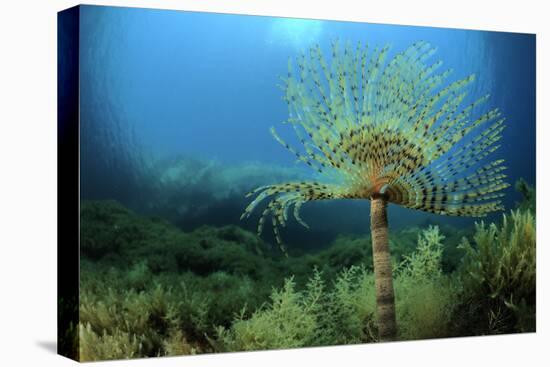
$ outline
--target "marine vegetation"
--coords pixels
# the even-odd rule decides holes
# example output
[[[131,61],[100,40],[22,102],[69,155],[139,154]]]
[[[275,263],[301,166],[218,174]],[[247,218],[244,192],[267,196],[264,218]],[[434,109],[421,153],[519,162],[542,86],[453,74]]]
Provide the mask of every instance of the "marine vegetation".
[[[530,185],[521,177],[515,184],[515,189],[520,193],[522,197],[522,201],[518,203],[518,209],[523,210],[530,210],[533,214],[536,210],[536,196],[534,187]]]
[[[230,329],[218,328],[218,338],[224,350],[253,350],[343,344],[353,344],[377,341],[376,304],[374,287],[375,275],[363,266],[352,266],[343,269],[334,280],[332,284],[325,284],[319,271],[315,271],[303,291],[297,291],[293,278],[287,278],[283,287],[272,292],[270,305],[257,311],[249,318],[238,316]],[[443,275],[441,270],[442,238],[437,227],[430,227],[418,236],[418,249],[395,268],[396,275],[396,293],[400,296],[397,317],[401,324],[400,333],[404,339],[434,338],[449,335],[449,322],[457,297],[454,283]]]
[[[287,182],[258,187],[248,195],[256,197],[245,210],[242,217],[249,217],[263,200],[270,198],[259,219],[258,230],[260,235],[266,220],[270,217],[276,240],[284,251],[279,226],[285,226],[291,209],[297,221],[307,227],[300,215],[300,206],[309,201],[340,199],[368,199],[372,203],[370,212],[379,340],[395,340],[397,333],[392,266],[388,241],[387,204],[391,203],[405,207],[443,215],[481,217],[504,208],[501,204],[502,190],[509,186],[505,181],[503,160],[485,161],[486,157],[496,150],[505,122],[497,108],[476,116],[478,107],[489,99],[489,95],[467,99],[468,89],[474,78],[474,74],[449,83],[450,69],[438,73],[442,60],[431,63],[427,60],[437,51],[428,42],[419,41],[388,60],[389,46],[371,49],[358,43],[355,50],[349,42],[342,48],[336,40],[328,58],[318,45],[297,57],[295,69],[290,59],[287,77],[283,79],[284,100],[288,103],[289,117],[286,123],[292,126],[302,148],[298,149],[288,143],[272,128],[273,137],[301,161],[319,174],[319,180]]]
[[[466,301],[466,306],[468,318],[468,329],[473,320],[479,334],[489,334],[531,331],[535,331],[536,279],[536,241],[535,220],[532,212],[518,210],[504,217],[500,228],[494,224],[487,225],[483,222],[477,224],[474,245],[464,238],[461,246],[466,253],[461,270],[461,280],[463,297]]]
[[[138,215],[113,201],[81,201],[81,257],[79,319],[76,335],[68,334],[63,342],[76,345],[80,361],[234,351],[373,342],[379,341],[375,283],[370,238],[365,235],[347,235],[336,238],[328,248],[297,256],[283,257],[252,233],[235,226],[205,226],[185,232],[163,219]],[[403,340],[530,331],[535,331],[535,218],[529,211],[520,210],[504,216],[501,222],[492,224],[479,223],[472,231],[445,226],[413,227],[394,232],[391,241],[396,305],[396,319],[399,324],[398,337]]]

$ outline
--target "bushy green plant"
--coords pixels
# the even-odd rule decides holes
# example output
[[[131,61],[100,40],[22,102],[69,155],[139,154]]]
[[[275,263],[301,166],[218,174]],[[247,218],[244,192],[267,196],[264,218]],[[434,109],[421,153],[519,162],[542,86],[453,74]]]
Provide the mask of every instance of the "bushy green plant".
[[[121,359],[136,358],[141,356],[141,347],[140,338],[134,334],[122,331],[117,329],[112,334],[108,334],[106,330],[99,334],[93,330],[90,324],[79,324],[79,336],[80,340],[79,357],[79,361],[94,361],[114,359]]]
[[[531,212],[518,210],[504,216],[500,227],[495,224],[486,225],[484,222],[478,223],[473,245],[464,238],[462,245],[465,255],[460,273],[463,287],[464,304],[462,308],[466,317],[462,319],[462,329],[475,330],[476,333],[485,334],[525,331],[535,331],[536,259],[536,231],[535,220]]]
[[[515,188],[522,196],[522,200],[517,204],[517,208],[522,211],[530,210],[534,214],[536,210],[536,192],[534,187],[530,185],[522,178],[518,179],[515,184]]]
[[[172,291],[159,285],[148,292],[123,291],[110,289],[100,299],[96,299],[85,292],[81,293],[80,322],[102,338],[111,337],[127,336],[140,341],[140,356],[156,356],[162,349],[163,340],[167,337],[171,330],[178,329],[181,325],[178,308],[187,302],[193,302],[184,298],[180,301],[176,300]],[[198,330],[202,327],[202,322],[200,310],[204,308],[204,304],[194,308],[195,314],[189,315]]]
[[[293,278],[287,279],[283,288],[274,290],[271,297],[271,302],[255,312],[248,319],[241,314],[229,328],[219,328],[215,348],[219,350],[249,350],[298,347],[302,346],[348,344],[376,341],[376,310],[374,280],[372,272],[363,266],[351,266],[342,270],[329,286],[325,285],[321,272],[315,270],[304,290],[296,290]],[[456,301],[456,286],[454,280],[442,273],[441,264],[443,246],[441,242],[444,238],[440,233],[438,227],[431,227],[419,235],[417,241],[417,250],[406,258],[397,268],[397,276],[395,284],[401,339],[415,339],[448,336],[452,312]]]
[[[190,355],[197,354],[200,350],[190,344],[187,340],[184,334],[181,330],[176,330],[171,332],[169,336],[163,343],[164,349],[167,355],[171,356],[186,355]]]
[[[326,304],[318,315],[322,332],[319,338],[319,345],[342,344],[350,344],[376,341],[376,317],[375,313],[376,307],[374,281],[373,273],[365,267],[353,266],[342,271],[336,279],[332,290],[325,296]]]
[[[317,325],[314,311],[318,302],[316,298],[307,296],[295,290],[295,283],[291,277],[285,281],[283,288],[272,292],[270,305],[256,311],[248,320],[241,314],[229,330],[222,328],[218,328],[218,337],[225,350],[248,350],[275,349],[300,347],[312,344]]]
[[[440,232],[438,226],[431,226],[426,230],[418,234],[417,245],[416,250],[410,255],[405,255],[404,260],[397,269],[398,275],[408,277],[412,280],[422,281],[426,279],[438,278],[441,274],[441,265],[443,249],[442,241],[446,238]]]
[[[236,313],[246,304],[250,311],[256,310],[269,295],[267,288],[249,278],[238,276],[223,272],[216,272],[204,277],[189,272],[178,274],[153,274],[144,262],[137,263],[128,272],[91,264],[86,261],[82,264],[81,281],[80,314],[81,325],[89,327],[97,339],[125,336],[139,341],[141,346],[136,356],[141,357],[179,353],[178,350],[192,353],[208,351],[211,347],[207,337],[214,335],[216,325],[230,326]],[[90,357],[94,349],[88,349]],[[243,315],[250,316],[248,311]]]
[[[456,286],[452,279],[442,273],[443,236],[437,226],[432,226],[418,235],[418,243],[416,251],[405,259],[397,268],[395,286],[397,317],[400,327],[399,332],[400,338],[406,340],[431,338],[449,336],[449,332],[452,312],[456,302]]]

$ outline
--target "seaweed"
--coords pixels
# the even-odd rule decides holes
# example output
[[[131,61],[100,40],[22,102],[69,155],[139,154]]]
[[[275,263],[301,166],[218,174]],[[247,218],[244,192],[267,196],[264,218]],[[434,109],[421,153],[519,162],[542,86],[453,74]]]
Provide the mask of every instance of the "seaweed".
[[[81,255],[90,260],[107,262],[120,268],[127,268],[140,261],[146,261],[149,268],[153,273],[188,271],[205,275],[217,271],[223,271],[250,276],[257,279],[265,275],[271,266],[263,253],[269,251],[256,236],[236,226],[226,226],[221,228],[209,227],[202,227],[190,233],[186,233],[164,220],[157,218],[147,218],[139,216],[113,201],[99,202],[82,201],[81,206]]]
[[[80,323],[73,328],[79,337],[65,340],[78,348],[81,360],[93,360],[325,345],[379,342],[371,245],[369,235],[341,235],[326,249],[287,258],[275,253],[256,235],[236,226],[211,227],[205,226],[186,233],[163,219],[138,215],[115,202],[82,202],[83,238],[81,264]],[[392,239],[394,283],[397,300],[397,319],[400,325],[398,338],[405,340],[529,331],[535,330],[535,218],[530,211],[516,211],[505,216],[501,224],[478,223],[473,233],[447,226],[411,227],[396,232]],[[451,251],[457,258],[446,258]]]
[[[395,284],[397,299],[397,318],[401,326],[399,330],[400,339],[407,340],[432,338],[449,336],[451,316],[457,301],[457,286],[455,281],[452,277],[444,276],[442,269],[443,245],[444,236],[440,232],[438,226],[432,226],[418,235],[418,243],[416,251],[411,256],[406,256],[404,261],[396,268],[396,280]]]
[[[463,303],[461,312],[467,317],[457,317],[462,332],[473,332],[477,334],[494,334],[535,331],[536,299],[536,231],[535,218],[531,212],[518,210],[504,216],[500,227],[495,224],[487,225],[483,222],[478,223],[473,245],[465,238],[460,247],[466,252],[460,270]]]
[[[314,270],[305,288],[297,291],[293,278],[286,279],[284,287],[272,291],[271,302],[253,313],[251,317],[245,318],[242,313],[236,318],[230,328],[220,327],[217,331],[217,340],[214,344],[219,351],[274,349],[322,345],[353,344],[378,341],[376,304],[373,272],[362,266],[345,267],[327,286],[320,271]],[[418,236],[418,249],[400,264],[396,265],[396,292],[400,297],[397,317],[401,324],[400,337],[404,339],[416,339],[448,336],[451,323],[450,317],[457,298],[455,279],[444,275],[441,268],[442,246],[441,242],[442,238],[437,227],[430,227]]]
[[[522,199],[517,205],[517,209],[524,211],[529,210],[534,213],[536,210],[536,195],[535,188],[527,183],[523,178],[518,179],[515,184],[515,189],[522,195]]]

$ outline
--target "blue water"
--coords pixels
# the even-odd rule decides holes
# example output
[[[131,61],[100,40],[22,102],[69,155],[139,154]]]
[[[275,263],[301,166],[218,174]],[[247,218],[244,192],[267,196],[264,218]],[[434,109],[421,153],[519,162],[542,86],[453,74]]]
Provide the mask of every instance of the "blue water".
[[[81,6],[81,74],[82,199],[116,199],[138,211],[163,215],[185,228],[206,224],[240,223],[235,215],[247,201],[241,201],[240,182],[231,190],[234,180],[248,181],[246,174],[261,176],[265,165],[266,182],[281,169],[295,169],[289,175],[307,174],[307,168],[302,168],[289,153],[274,140],[268,129],[274,125],[283,136],[289,132],[281,123],[289,115],[278,85],[280,76],[286,75],[288,60],[317,42],[326,51],[333,39],[367,42],[372,45],[392,44],[392,53],[400,52],[417,40],[425,40],[438,47],[438,51],[431,61],[442,59],[445,67],[454,68],[452,81],[475,72],[478,80],[471,89],[471,98],[490,92],[492,97],[482,108],[499,107],[507,119],[501,147],[495,155],[505,158],[511,185],[521,177],[535,184],[535,35],[524,34],[267,17],[89,6]],[[311,225],[310,236],[328,230],[332,233],[365,231],[368,226],[368,202],[305,204],[304,217]],[[167,176],[171,166],[181,159],[199,160],[193,167],[208,171],[209,188],[202,184],[186,197],[185,183],[171,195],[165,187],[157,183],[143,183]],[[442,217],[392,206],[389,220],[395,227],[432,222],[469,226],[475,219]],[[510,187],[505,200],[507,208],[512,208],[520,196]],[[294,230],[300,240],[308,240],[307,229]],[[239,177],[239,167],[244,164],[254,165]],[[215,175],[223,171],[224,178],[221,182]],[[216,162],[208,169],[204,167],[204,162]],[[162,191],[162,199],[156,198],[155,190]],[[167,208],[177,201],[173,209],[163,211],[163,205]],[[249,228],[255,228],[255,223],[242,223]],[[207,201],[202,208],[197,198]],[[140,170],[147,171],[148,175],[139,175]],[[207,190],[219,192],[217,197]]]

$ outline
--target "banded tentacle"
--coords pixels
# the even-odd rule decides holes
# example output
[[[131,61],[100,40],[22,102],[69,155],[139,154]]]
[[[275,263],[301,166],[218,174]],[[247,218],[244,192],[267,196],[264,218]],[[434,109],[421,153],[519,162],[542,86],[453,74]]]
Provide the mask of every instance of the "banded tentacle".
[[[301,145],[299,149],[288,144],[271,128],[275,138],[301,161],[320,173],[337,179],[338,185],[318,183],[295,183],[267,186],[253,192],[258,196],[246,210],[244,216],[249,216],[259,201],[269,196],[273,198],[264,210],[258,228],[260,233],[267,217],[271,216],[274,227],[286,223],[288,207],[294,205],[296,215],[301,205],[307,201],[343,198],[359,198],[368,199],[377,194],[384,194],[390,202],[410,208],[441,214],[461,216],[481,216],[502,209],[501,198],[506,187],[503,160],[486,161],[498,148],[505,122],[497,108],[479,114],[478,110],[490,99],[489,94],[476,98],[468,97],[469,88],[475,80],[474,74],[451,82],[452,69],[440,70],[443,64],[441,60],[429,61],[437,50],[426,42],[420,41],[390,58],[390,46],[372,47],[358,43],[354,48],[349,42],[342,46],[337,40],[326,55],[318,45],[298,57],[295,63],[289,60],[287,77],[283,78],[284,99],[288,105],[289,117],[286,122],[292,126]],[[275,228],[277,241],[281,244],[279,230]]]
[[[249,204],[241,216],[241,220],[249,217],[258,205],[265,200],[269,198],[269,200],[259,219],[257,230],[258,235],[261,235],[266,220],[270,215],[275,238],[282,251],[286,253],[279,231],[279,226],[285,227],[289,217],[290,210],[293,209],[292,214],[297,221],[308,229],[309,227],[300,216],[299,212],[301,207],[305,202],[317,200],[325,200],[343,198],[347,197],[348,194],[345,187],[314,182],[291,182],[281,184],[262,186],[248,193],[246,197],[256,196],[254,200]]]

